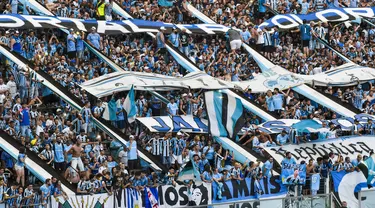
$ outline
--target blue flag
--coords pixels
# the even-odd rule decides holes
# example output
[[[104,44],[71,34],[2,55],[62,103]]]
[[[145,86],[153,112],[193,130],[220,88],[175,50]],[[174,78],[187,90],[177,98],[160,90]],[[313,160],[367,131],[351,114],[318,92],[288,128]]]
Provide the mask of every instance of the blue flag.
[[[131,123],[135,121],[135,117],[136,117],[137,110],[135,102],[135,96],[134,87],[133,84],[129,92],[128,93],[124,103],[123,102],[123,107],[127,114],[127,118],[129,123]]]

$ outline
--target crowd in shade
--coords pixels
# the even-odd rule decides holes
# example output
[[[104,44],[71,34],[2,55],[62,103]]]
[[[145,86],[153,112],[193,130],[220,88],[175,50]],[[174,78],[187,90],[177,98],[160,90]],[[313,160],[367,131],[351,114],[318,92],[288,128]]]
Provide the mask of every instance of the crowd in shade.
[[[165,33],[164,28],[160,28],[156,41],[144,33],[113,36],[99,35],[94,27],[87,33],[71,30],[68,34],[56,29],[24,30],[1,30],[0,44],[9,48],[33,63],[35,71],[44,71],[84,104],[82,111],[75,109],[37,80],[32,71],[21,71],[2,55],[0,86],[0,128],[24,145],[16,161],[5,151],[1,152],[0,189],[8,190],[6,196],[0,190],[1,201],[18,206],[39,201],[44,203],[48,197],[64,194],[56,177],[46,181],[37,190],[32,187],[36,179],[25,168],[25,152],[32,151],[49,165],[59,171],[70,182],[77,185],[77,192],[83,194],[108,192],[112,193],[119,188],[134,188],[141,189],[146,186],[157,186],[162,184],[175,185],[179,173],[190,160],[194,163],[203,181],[215,183],[231,179],[242,180],[247,177],[272,177],[273,159],[265,155],[262,145],[284,145],[295,141],[289,141],[288,132],[283,132],[278,135],[269,135],[256,129],[262,120],[254,115],[249,116],[245,127],[256,126],[254,131],[247,131],[240,139],[243,144],[266,158],[265,162],[249,161],[243,164],[237,162],[234,154],[205,134],[188,134],[183,132],[167,133],[152,133],[138,123],[129,124],[123,109],[126,93],[120,93],[99,99],[92,97],[78,86],[84,82],[112,72],[112,68],[88,49],[88,44],[101,52],[126,71],[154,73],[180,78],[188,73],[165,50],[166,41],[182,52],[203,71],[214,77],[228,81],[239,81],[250,80],[263,73],[252,58],[245,50],[233,50],[233,46],[229,43],[230,35],[192,35],[177,28],[170,34]],[[142,1],[120,0],[118,4],[135,18],[172,23],[202,23],[186,9],[187,2],[218,23],[240,29],[240,39],[256,49],[273,62],[294,73],[309,75],[318,74],[344,64],[342,59],[325,45],[318,41],[316,37],[323,39],[354,62],[364,66],[375,67],[375,28],[367,23],[338,24],[305,22],[302,27],[309,28],[308,33],[299,30],[291,31],[279,31],[278,27],[261,29],[257,26],[276,12],[283,13],[303,14],[333,7],[358,7],[371,6],[373,1],[331,1],[315,0],[306,1],[264,0],[246,2],[236,1],[177,1],[161,6],[161,1]],[[260,104],[265,110],[276,113],[282,118],[303,119],[317,118],[323,121],[340,117],[330,109],[321,106],[289,89],[284,91],[276,89],[265,93],[252,93],[250,85],[243,93],[247,98]],[[201,90],[182,90],[160,93],[169,100],[167,104],[150,93],[136,92],[137,117],[192,115],[207,119]],[[41,2],[57,16],[87,19],[118,20],[123,18],[113,12],[112,0],[63,0],[57,1],[45,0]],[[355,107],[362,112],[375,115],[374,81],[351,87],[319,89]],[[307,174],[321,173],[322,177],[328,177],[330,170],[353,171],[362,158],[360,154],[355,161],[330,154],[319,159],[307,161]],[[104,110],[103,103],[109,103],[113,98],[116,102],[117,113],[112,125],[128,135],[130,141],[125,145],[107,135],[90,121],[92,117],[101,118]],[[11,0],[0,2],[0,13],[37,14],[28,1]],[[143,148],[162,161],[170,170],[166,173],[151,172],[146,162],[139,159],[137,148]],[[359,129],[354,133],[373,133],[374,125],[369,120],[368,129]]]

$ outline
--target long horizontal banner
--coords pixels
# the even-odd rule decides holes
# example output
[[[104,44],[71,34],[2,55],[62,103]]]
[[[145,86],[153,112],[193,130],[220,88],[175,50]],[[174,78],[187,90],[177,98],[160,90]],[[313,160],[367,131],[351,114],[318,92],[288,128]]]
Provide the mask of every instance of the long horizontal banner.
[[[110,95],[114,92],[118,92],[130,90],[133,85],[135,90],[147,90],[168,91],[176,89],[206,89],[208,90],[233,88],[233,85],[229,82],[214,78],[202,72],[191,72],[183,77],[177,78],[176,77],[160,75],[151,73],[135,72],[128,72],[125,71],[121,72],[116,72],[101,76],[97,78],[81,84],[81,87],[96,97],[101,97]]]
[[[280,184],[278,177],[264,178],[258,179],[247,178],[241,181],[233,180],[224,181],[219,185],[222,189],[222,199],[217,198],[219,184],[215,183],[209,183],[193,184],[189,186],[175,184],[175,186],[167,185],[149,188],[147,187],[141,190],[129,188],[117,190],[115,194],[109,195],[107,193],[90,195],[70,195],[66,198],[60,197],[51,199],[51,208],[68,207],[107,207],[130,208],[138,207],[141,208],[153,208],[157,207],[161,208],[180,207],[195,207],[207,205],[237,201],[247,199],[247,200],[260,198],[265,199],[271,197],[283,197],[286,193],[286,187]],[[254,201],[250,205],[261,205],[261,201]],[[261,206],[263,208],[268,206]],[[282,201],[276,201],[280,203]]]
[[[322,157],[332,152],[336,155],[341,154],[343,158],[348,157],[352,159],[356,158],[358,154],[367,155],[370,153],[375,145],[375,141],[374,136],[352,136],[350,137],[344,137],[337,139],[329,139],[324,141],[303,143],[299,144],[300,145],[294,144],[286,145],[279,147],[265,147],[265,149],[276,161],[280,163],[285,157],[287,152],[291,152],[292,156],[298,164],[302,161],[308,162],[311,158],[315,160],[315,162],[318,157]]]
[[[342,22],[354,20],[358,18],[374,18],[374,13],[375,7],[369,7],[367,8],[336,8],[326,9],[322,11],[317,12],[304,15],[286,14],[281,15],[277,15],[270,19],[269,19],[260,25],[261,28],[266,27],[272,27],[277,26],[281,29],[290,29],[298,27],[304,20],[316,22]]]
[[[171,33],[174,27],[181,29],[185,28],[187,33],[202,34],[212,34],[225,33],[228,29],[228,27],[216,24],[176,24],[141,20],[137,19],[132,19],[120,21],[85,20],[81,19],[47,16],[24,15],[12,14],[2,14],[0,17],[0,28],[21,29],[43,29],[47,28],[68,29],[73,29],[76,31],[90,32],[92,27],[96,27],[98,33],[112,35],[128,33],[151,32],[158,32],[161,27],[165,27],[167,33]]]
[[[208,121],[204,119],[200,119],[200,118],[189,115],[185,116],[176,116],[168,117],[170,116],[148,117],[137,117],[136,119],[149,129],[150,132],[176,132],[180,131],[189,132],[196,132],[207,133],[208,131]]]
[[[293,125],[297,125],[300,122],[306,122],[306,120],[288,119],[278,119],[280,120],[269,121],[258,125],[259,130],[266,133],[271,134],[279,133],[283,130],[286,130],[288,133],[293,127]],[[368,119],[375,119],[375,116],[367,114],[358,114],[353,117],[355,118],[347,117],[339,118],[331,120],[327,120],[327,122],[332,122],[336,125],[340,125],[343,131],[344,130],[351,130],[354,124],[354,120],[357,119],[362,126],[366,123],[367,123]],[[317,120],[313,120],[316,122],[321,123],[321,122]],[[242,131],[242,132],[246,131],[245,127]]]

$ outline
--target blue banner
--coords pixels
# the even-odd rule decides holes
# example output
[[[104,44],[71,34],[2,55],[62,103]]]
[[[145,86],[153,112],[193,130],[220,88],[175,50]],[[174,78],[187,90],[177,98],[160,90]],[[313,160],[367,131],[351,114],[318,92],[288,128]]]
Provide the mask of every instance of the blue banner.
[[[212,202],[215,203],[243,200],[259,198],[263,198],[271,196],[286,194],[286,187],[281,184],[278,177],[264,178],[263,177],[259,179],[247,178],[243,180],[230,180],[218,183],[214,182],[212,184]],[[218,199],[218,193],[221,189],[221,193],[222,199]]]
[[[282,168],[281,176],[282,178],[282,183],[286,185],[305,184],[306,180],[306,164],[284,164]]]
[[[0,28],[21,29],[43,29],[47,28],[68,29],[72,29],[75,31],[91,32],[93,26],[97,32],[103,34],[112,35],[129,33],[152,32],[158,32],[161,27],[165,28],[167,33],[171,33],[175,27],[180,29],[185,28],[188,33],[207,34],[224,34],[228,29],[228,27],[216,24],[177,24],[149,21],[137,19],[132,19],[120,21],[88,20],[69,18],[63,18],[51,16],[20,15],[17,14],[0,14]]]
[[[277,15],[270,19],[269,19],[260,25],[261,28],[268,27],[272,28],[276,26],[283,30],[299,27],[300,24],[302,24],[303,20],[316,22],[342,22],[355,20],[358,18],[374,18],[374,13],[375,7],[369,7],[365,8],[338,8],[326,9],[320,12],[310,13],[305,15],[285,14],[281,15]]]

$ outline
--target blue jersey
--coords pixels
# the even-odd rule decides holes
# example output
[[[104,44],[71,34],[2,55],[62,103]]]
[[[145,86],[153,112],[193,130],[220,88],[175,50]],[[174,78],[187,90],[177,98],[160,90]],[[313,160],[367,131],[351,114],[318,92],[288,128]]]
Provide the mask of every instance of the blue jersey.
[[[300,31],[302,40],[310,40],[311,38],[311,29],[310,25],[304,24],[305,25],[300,25]]]
[[[19,37],[14,36],[13,39],[15,40],[15,44],[14,42],[12,50],[19,53],[22,51],[21,38]]]

